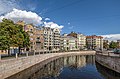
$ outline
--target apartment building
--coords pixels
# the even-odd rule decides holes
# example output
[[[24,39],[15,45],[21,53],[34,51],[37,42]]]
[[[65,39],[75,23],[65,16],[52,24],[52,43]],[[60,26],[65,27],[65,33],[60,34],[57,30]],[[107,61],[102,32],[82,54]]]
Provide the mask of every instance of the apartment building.
[[[60,38],[60,49],[63,50],[69,50],[69,46],[68,43],[69,43],[68,40],[70,39],[67,38],[67,34],[63,34]]]
[[[44,41],[43,30],[36,28],[35,31],[35,40],[36,40],[35,44],[35,48],[36,52],[38,52],[43,51],[44,45]]]
[[[60,29],[58,28],[53,28],[53,40],[54,50],[60,50]]]
[[[77,45],[79,49],[80,50],[85,48],[86,46],[86,36],[82,34],[79,34],[78,32],[77,37]]]
[[[36,30],[34,29],[36,29],[33,25],[29,24],[28,24],[24,26],[24,31],[28,33],[30,37],[30,46],[29,51],[34,51],[36,48],[36,37],[35,33],[36,35]]]
[[[53,50],[53,29],[49,27],[42,27],[41,31],[42,30],[43,30],[44,42],[44,48],[42,49],[47,50]]]
[[[87,36],[86,38],[86,42],[88,49],[101,50],[103,49],[103,37],[94,35],[90,36]]]
[[[63,34],[65,35],[61,36],[61,49],[64,50],[78,50],[77,45],[77,38],[71,36],[67,36],[67,34]]]

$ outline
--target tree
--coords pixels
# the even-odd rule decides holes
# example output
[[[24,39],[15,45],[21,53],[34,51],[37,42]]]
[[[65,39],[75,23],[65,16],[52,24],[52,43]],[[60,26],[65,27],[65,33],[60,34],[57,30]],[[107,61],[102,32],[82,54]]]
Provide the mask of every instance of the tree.
[[[103,43],[103,48],[108,49],[109,48],[109,44],[106,42]]]
[[[109,46],[109,48],[110,48],[114,49],[118,47],[118,43],[113,41],[112,40]]]
[[[24,31],[23,30],[22,26],[14,23],[13,21],[7,19],[3,19],[1,23],[0,21],[0,50],[6,50],[10,48],[10,46],[13,47],[19,47],[19,48],[23,47],[27,47],[31,44],[29,44],[30,39],[29,41],[29,35]]]

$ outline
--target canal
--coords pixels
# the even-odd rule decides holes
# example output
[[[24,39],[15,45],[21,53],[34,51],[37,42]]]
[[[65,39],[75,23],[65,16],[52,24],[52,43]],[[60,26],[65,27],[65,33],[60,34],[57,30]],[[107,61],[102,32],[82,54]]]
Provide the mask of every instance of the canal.
[[[48,60],[40,64],[38,64],[21,72],[14,75],[6,79],[120,79],[120,75],[114,72],[109,70],[110,69],[105,68],[96,62],[95,61],[95,56],[89,55],[78,56],[80,55],[76,56],[71,56],[63,57],[51,60]]]

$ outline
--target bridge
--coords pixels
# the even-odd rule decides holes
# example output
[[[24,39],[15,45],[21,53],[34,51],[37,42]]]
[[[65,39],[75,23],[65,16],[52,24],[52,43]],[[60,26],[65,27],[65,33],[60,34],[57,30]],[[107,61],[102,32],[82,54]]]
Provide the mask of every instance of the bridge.
[[[41,54],[30,56],[25,57],[11,58],[13,59],[0,60],[0,79],[3,79],[13,75],[22,71],[33,66],[37,64],[43,64],[43,62],[48,61],[50,61],[56,59],[60,57],[66,56],[79,55],[95,55],[96,52],[94,51],[78,51],[74,52],[65,52],[53,53]]]

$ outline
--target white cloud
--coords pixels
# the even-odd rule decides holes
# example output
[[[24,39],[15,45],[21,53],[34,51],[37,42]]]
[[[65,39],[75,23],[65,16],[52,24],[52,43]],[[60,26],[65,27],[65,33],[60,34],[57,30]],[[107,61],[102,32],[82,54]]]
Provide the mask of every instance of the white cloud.
[[[0,0],[0,15],[11,11],[13,8],[20,8],[16,1],[17,0]]]
[[[46,21],[50,20],[50,18],[45,18]]]
[[[64,26],[56,24],[57,23],[51,22],[44,22],[45,27],[47,27],[56,28],[56,27],[60,29],[62,29]]]
[[[106,39],[110,41],[115,41],[120,39],[120,34],[111,34],[107,35],[100,35],[104,37],[104,39]]]
[[[34,25],[38,25],[42,23],[42,20],[41,22],[42,18],[40,16],[33,12],[24,10],[24,11],[16,9],[13,9],[13,11],[8,13],[3,16],[0,16],[0,20],[1,22],[3,18],[10,19],[14,21],[15,22],[20,21],[18,20],[22,20],[26,22],[27,23],[33,23]]]

